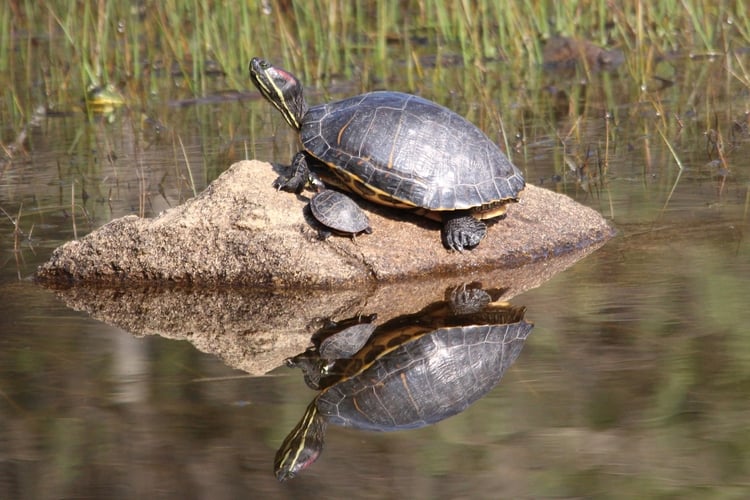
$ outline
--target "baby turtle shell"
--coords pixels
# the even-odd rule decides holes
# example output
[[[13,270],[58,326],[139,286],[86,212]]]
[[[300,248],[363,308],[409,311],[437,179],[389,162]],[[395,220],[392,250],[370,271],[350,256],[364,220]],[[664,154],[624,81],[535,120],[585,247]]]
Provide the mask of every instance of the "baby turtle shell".
[[[328,229],[338,234],[355,235],[363,232],[368,234],[372,232],[369,220],[364,211],[350,198],[344,194],[334,190],[326,189],[314,195],[309,204],[312,215],[317,221]],[[330,235],[330,231],[322,231],[321,236],[322,240]]]

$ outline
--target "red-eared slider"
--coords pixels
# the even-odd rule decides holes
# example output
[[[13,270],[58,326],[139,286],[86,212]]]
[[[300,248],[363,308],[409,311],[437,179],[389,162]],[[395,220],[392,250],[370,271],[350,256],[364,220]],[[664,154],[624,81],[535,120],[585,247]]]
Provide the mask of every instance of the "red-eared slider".
[[[312,215],[318,222],[328,229],[319,231],[321,239],[325,239],[333,232],[346,235],[355,235],[363,232],[368,234],[372,232],[368,217],[360,207],[350,198],[341,192],[326,189],[315,194],[309,204]]]
[[[451,110],[418,96],[388,91],[371,92],[336,102],[309,107],[304,98],[301,84],[292,74],[255,57],[250,64],[251,79],[260,91],[282,114],[288,123],[299,132],[304,150],[295,157],[291,177],[280,177],[275,184],[279,188],[298,193],[319,174],[327,182],[384,205],[413,210],[443,223],[442,240],[447,248],[460,251],[476,246],[486,234],[486,224],[480,220],[503,216],[507,203],[516,201],[525,184],[522,174],[481,130]]]
[[[322,359],[315,347],[289,360],[288,365],[302,367],[307,384],[320,391],[308,407],[302,419],[286,438],[276,455],[274,466],[277,478],[282,481],[291,478],[314,462],[322,451],[327,423],[373,431],[388,431],[417,428],[440,421],[462,411],[485,394],[499,382],[504,372],[518,356],[533,325],[523,320],[524,308],[482,301],[480,307],[473,311],[464,306],[447,308],[445,302],[434,304],[417,314],[396,318],[377,327],[364,345],[356,352],[335,360]],[[347,339],[342,345],[361,346],[360,342]],[[372,333],[363,328],[356,330],[366,336]],[[349,326],[344,330],[349,336],[353,327]],[[475,296],[464,294],[464,298],[474,300]]]

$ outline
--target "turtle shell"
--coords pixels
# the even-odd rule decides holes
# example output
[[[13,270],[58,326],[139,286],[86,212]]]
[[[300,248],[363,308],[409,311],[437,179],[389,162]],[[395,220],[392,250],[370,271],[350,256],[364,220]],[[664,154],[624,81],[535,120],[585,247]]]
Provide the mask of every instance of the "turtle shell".
[[[462,411],[493,388],[521,352],[526,338],[534,326],[530,323],[521,320],[512,324],[459,326],[442,328],[415,335],[411,332],[401,332],[396,336],[381,340],[379,344],[366,346],[342,368],[347,374],[318,394],[316,405],[318,410],[330,423],[367,430],[385,431],[417,428],[445,419]],[[330,368],[334,378],[337,367]]]
[[[477,218],[490,218],[504,213],[504,203],[515,200],[525,185],[522,174],[508,159],[495,143],[473,124],[449,109],[417,96],[397,92],[379,91],[309,108],[301,124],[300,137],[304,148],[313,156],[331,168],[319,173],[328,182],[343,187],[381,204],[434,211],[472,210]]]
[[[310,210],[315,219],[323,225],[332,230],[339,233],[350,234],[355,234],[363,232],[371,232],[369,220],[367,216],[361,208],[350,198],[344,194],[334,190],[326,189],[314,195],[310,202]]]

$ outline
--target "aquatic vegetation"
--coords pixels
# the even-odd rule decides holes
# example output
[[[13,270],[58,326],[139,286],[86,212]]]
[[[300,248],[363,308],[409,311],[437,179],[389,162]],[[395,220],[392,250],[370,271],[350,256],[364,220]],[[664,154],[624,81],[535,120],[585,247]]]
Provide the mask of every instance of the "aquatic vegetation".
[[[742,1],[674,0],[655,3],[638,2],[615,5],[603,0],[582,0],[567,2],[447,2],[443,1],[354,3],[341,1],[217,2],[206,0],[127,4],[98,0],[71,3],[59,0],[37,2],[8,2],[1,7],[0,70],[15,95],[31,97],[31,93],[44,94],[52,104],[61,101],[61,95],[89,85],[117,84],[145,94],[158,90],[164,75],[198,95],[210,87],[209,79],[222,74],[232,86],[243,87],[247,60],[260,53],[294,70],[307,81],[358,76],[368,86],[372,77],[385,82],[395,75],[422,78],[428,66],[458,61],[468,74],[483,75],[488,60],[504,60],[516,70],[531,71],[542,61],[544,41],[556,36],[585,36],[597,45],[625,49],[633,79],[646,84],[659,58],[676,53],[697,57],[734,57],[732,51],[750,44],[750,19]]]

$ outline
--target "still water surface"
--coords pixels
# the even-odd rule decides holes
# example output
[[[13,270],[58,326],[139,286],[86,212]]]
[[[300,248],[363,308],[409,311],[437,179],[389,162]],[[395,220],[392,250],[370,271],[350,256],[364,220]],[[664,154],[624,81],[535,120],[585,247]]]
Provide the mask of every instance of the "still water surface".
[[[184,154],[171,140],[140,136],[132,112],[110,124],[85,122],[81,115],[45,119],[28,160],[6,167],[0,180],[0,204],[13,218],[21,211],[19,248],[14,251],[13,227],[7,217],[0,225],[2,242],[0,292],[0,498],[298,498],[463,498],[616,497],[745,498],[750,490],[750,340],[748,210],[750,144],[746,131],[737,135],[727,178],[708,165],[707,143],[699,122],[670,137],[685,164],[682,174],[658,134],[641,126],[642,112],[621,102],[605,181],[578,183],[554,137],[541,133],[546,117],[529,119],[526,145],[513,155],[529,181],[564,192],[608,216],[619,233],[612,242],[538,288],[512,298],[536,325],[519,357],[498,386],[466,412],[431,427],[400,433],[364,433],[331,426],[322,456],[306,473],[282,485],[271,473],[274,453],[313,397],[299,373],[282,366],[263,376],[248,376],[185,342],[154,335],[136,336],[66,307],[53,293],[27,281],[37,265],[48,259],[53,247],[129,212],[151,215],[183,201],[212,180],[234,160],[249,157],[285,162],[295,150],[294,137],[267,103],[255,99],[166,109],[160,116],[183,140]],[[591,113],[578,123],[583,138],[568,147],[575,164],[590,150],[604,148],[605,122]],[[212,116],[254,127],[250,133],[228,136],[221,127],[207,131]],[[87,211],[72,217],[71,193]],[[740,110],[746,103],[742,96],[724,103]],[[588,108],[603,111],[608,105],[592,98]]]

